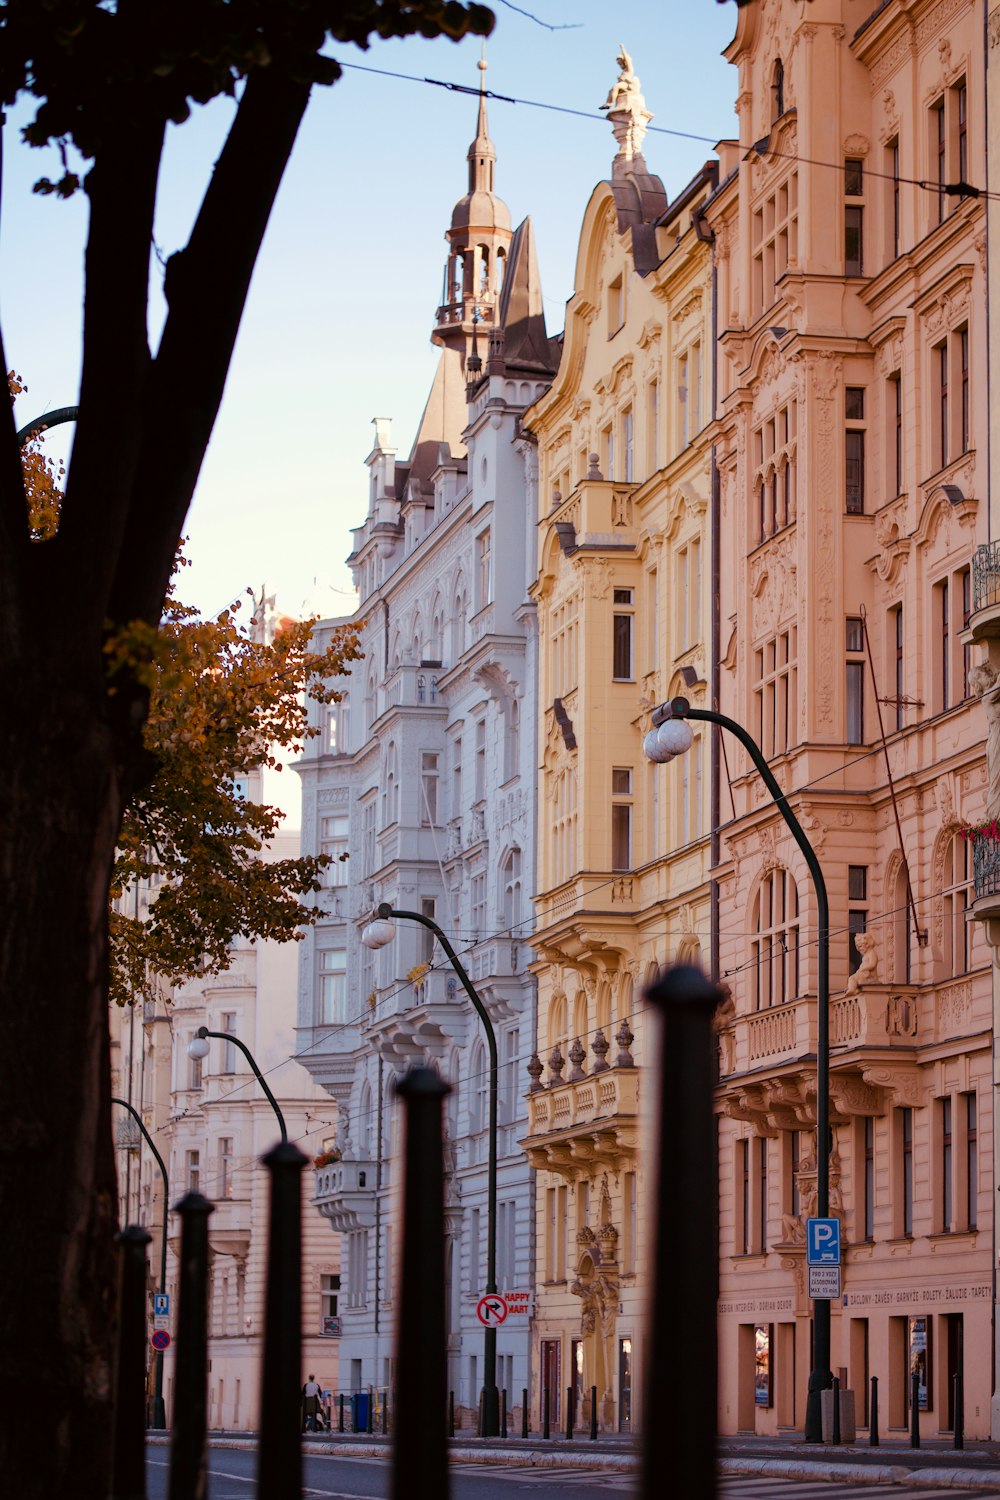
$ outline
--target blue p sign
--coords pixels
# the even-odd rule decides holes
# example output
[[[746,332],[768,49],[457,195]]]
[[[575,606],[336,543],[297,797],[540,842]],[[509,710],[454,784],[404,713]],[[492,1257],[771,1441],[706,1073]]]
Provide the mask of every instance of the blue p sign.
[[[840,1218],[828,1218],[809,1218],[806,1223],[807,1257],[807,1265],[839,1265],[841,1260]]]

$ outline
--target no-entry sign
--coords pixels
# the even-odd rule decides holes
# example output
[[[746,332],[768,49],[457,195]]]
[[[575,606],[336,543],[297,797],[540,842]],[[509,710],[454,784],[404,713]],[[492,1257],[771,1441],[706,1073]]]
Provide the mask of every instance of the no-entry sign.
[[[477,1305],[477,1318],[485,1327],[498,1326],[506,1320],[508,1313],[507,1303],[504,1297],[498,1293],[488,1293],[481,1298]]]

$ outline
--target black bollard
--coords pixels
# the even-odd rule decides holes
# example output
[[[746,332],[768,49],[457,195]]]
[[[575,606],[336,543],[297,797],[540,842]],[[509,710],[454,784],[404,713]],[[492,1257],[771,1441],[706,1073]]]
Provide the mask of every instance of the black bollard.
[[[139,1225],[125,1227],[116,1237],[118,1248],[118,1331],[116,1343],[111,1500],[145,1500],[145,1451],[146,1301],[146,1247],[151,1241],[151,1235]]]
[[[543,1418],[542,1437],[546,1440],[550,1439],[549,1400],[549,1393],[547,1385],[543,1391]]]
[[[281,1142],[260,1158],[270,1174],[270,1214],[266,1279],[265,1325],[258,1466],[258,1493],[272,1500],[301,1500],[301,1430],[301,1209],[302,1171],[308,1159],[293,1143]]]
[[[914,1370],[911,1375],[910,1391],[911,1395],[910,1406],[910,1447],[916,1449],[920,1447],[919,1412],[919,1398],[920,1378],[918,1370]]]
[[[598,1436],[597,1386],[591,1386],[590,1440],[596,1441]]]
[[[874,1447],[880,1445],[878,1419],[878,1380],[877,1376],[872,1376],[870,1383],[869,1439],[870,1446]]]
[[[717,1052],[712,1022],[722,994],[696,967],[677,966],[665,972],[646,994],[661,1019],[657,1175],[649,1195],[655,1256],[649,1284],[658,1290],[651,1303],[644,1374],[644,1411],[659,1418],[644,1421],[641,1497],[657,1500],[663,1493],[664,1463],[661,1420],[669,1420],[671,1430],[670,1467],[672,1489],[687,1500],[716,1500],[716,1461],[718,1234],[716,1124],[713,1108]],[[667,1350],[699,1351],[696,1360],[665,1357]],[[682,1297],[668,1293],[683,1287]]]
[[[397,1087],[405,1112],[402,1241],[399,1305],[407,1314],[399,1320],[396,1388],[401,1397],[394,1424],[392,1500],[420,1500],[428,1494],[446,1500],[449,1492],[447,1441],[436,1421],[426,1421],[425,1412],[439,1410],[447,1391],[445,1298],[442,1105],[450,1090],[431,1067],[412,1068]]]
[[[956,1450],[964,1450],[964,1404],[963,1375],[957,1371],[953,1377],[953,1414],[954,1432],[953,1445]]]
[[[374,1409],[375,1391],[370,1386],[367,1413],[367,1422],[366,1431],[370,1436],[374,1431]]]
[[[342,1391],[339,1395],[339,1410],[338,1429],[340,1433],[344,1433],[344,1395]]]
[[[484,1419],[485,1397],[485,1390],[481,1387],[479,1398],[478,1407],[477,1430],[477,1436],[481,1438],[485,1435]]]
[[[507,1392],[505,1387],[501,1392],[501,1417],[500,1434],[503,1438],[507,1438],[508,1434],[507,1419]]]
[[[840,1378],[834,1375],[832,1386],[833,1401],[831,1441],[833,1445],[841,1445],[840,1396]]]
[[[448,1412],[448,1438],[454,1438],[455,1432],[455,1411],[454,1390],[449,1391]]]
[[[382,1401],[382,1433],[384,1437],[388,1432],[388,1388],[383,1392]]]
[[[529,1421],[528,1388],[522,1388],[522,1431],[521,1435],[523,1439],[527,1439],[529,1435]]]
[[[206,1494],[205,1459],[207,1408],[208,1217],[215,1209],[201,1194],[190,1192],[175,1207],[181,1221],[181,1246],[178,1285],[178,1312],[169,1487],[169,1500],[193,1500]]]
[[[573,1439],[574,1420],[574,1403],[573,1399],[574,1393],[572,1386],[567,1388],[566,1423],[566,1437],[569,1442]]]

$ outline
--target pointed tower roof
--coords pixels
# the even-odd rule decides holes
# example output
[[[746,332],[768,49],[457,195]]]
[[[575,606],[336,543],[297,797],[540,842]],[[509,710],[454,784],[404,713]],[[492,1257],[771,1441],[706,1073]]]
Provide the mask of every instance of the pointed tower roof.
[[[450,238],[458,231],[462,231],[471,226],[478,228],[496,227],[510,231],[511,223],[508,206],[493,192],[496,151],[489,135],[485,88],[486,59],[482,57],[477,65],[480,71],[480,87],[476,135],[467,152],[469,192],[456,203],[452,216]]]
[[[527,216],[515,232],[508,251],[506,275],[501,294],[498,320],[503,332],[503,355],[506,366],[550,374],[558,367],[558,351],[547,335],[531,218]]]

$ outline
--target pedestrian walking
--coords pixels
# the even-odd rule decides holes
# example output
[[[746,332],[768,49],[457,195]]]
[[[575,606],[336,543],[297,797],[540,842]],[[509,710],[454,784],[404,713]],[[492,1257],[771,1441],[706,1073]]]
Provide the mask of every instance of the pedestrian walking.
[[[318,1419],[322,1389],[311,1372],[302,1388],[303,1430],[311,1432],[318,1430]]]

